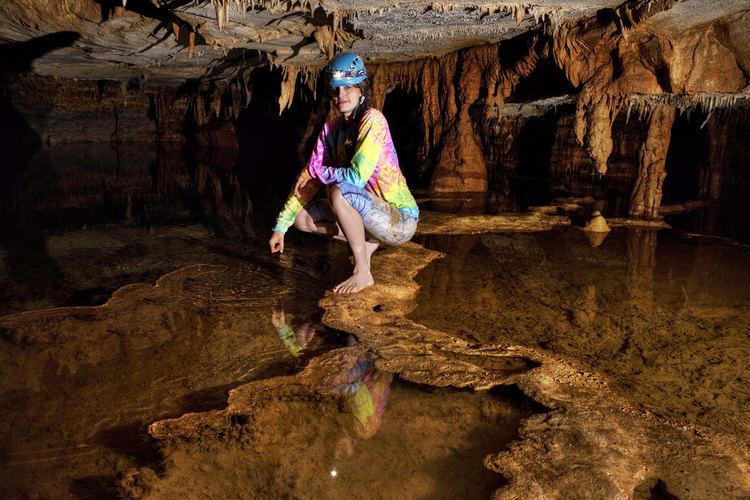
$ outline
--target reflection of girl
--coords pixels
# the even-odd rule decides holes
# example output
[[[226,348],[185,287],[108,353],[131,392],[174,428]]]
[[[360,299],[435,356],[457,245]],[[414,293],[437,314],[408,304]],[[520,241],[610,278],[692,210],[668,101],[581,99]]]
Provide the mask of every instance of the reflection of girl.
[[[349,373],[345,383],[335,388],[333,392],[345,395],[348,408],[354,417],[353,430],[356,436],[362,439],[367,439],[373,436],[379,429],[381,425],[381,418],[384,412],[393,376],[388,373],[375,369],[375,363],[369,355],[363,355]]]
[[[352,276],[333,288],[336,293],[354,293],[375,283],[370,271],[370,257],[380,243],[397,245],[408,241],[415,232],[419,211],[401,172],[387,122],[382,113],[370,107],[367,99],[366,72],[363,60],[356,53],[341,53],[330,62],[327,73],[335,104],[342,115],[324,125],[307,166],[300,174],[279,216],[269,243],[272,253],[284,251],[284,233],[292,225],[303,231],[330,236],[347,241],[353,254],[355,263]],[[329,200],[310,201],[323,184],[328,185]]]
[[[287,324],[284,311],[280,309],[273,309],[271,321],[278,333],[281,340],[294,357],[299,357],[315,336],[317,329],[319,325],[311,321],[306,321],[295,330],[291,326]]]
[[[351,415],[350,423],[342,432],[335,444],[334,459],[340,465],[354,456],[357,439],[353,439],[347,428],[351,431],[355,438],[366,440],[374,436],[379,430],[382,424],[382,418],[390,391],[390,385],[393,379],[392,374],[378,370],[371,356],[365,353],[357,362],[348,374],[346,382],[337,387],[332,392],[344,395],[347,408]],[[335,475],[338,467],[334,466],[332,470]]]

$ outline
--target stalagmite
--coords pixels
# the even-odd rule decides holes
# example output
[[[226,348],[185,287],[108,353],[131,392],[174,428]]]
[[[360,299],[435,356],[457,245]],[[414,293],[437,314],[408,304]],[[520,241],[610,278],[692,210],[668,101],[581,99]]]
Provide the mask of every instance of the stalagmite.
[[[605,233],[611,231],[605,219],[599,211],[594,211],[590,220],[584,228],[585,231],[590,232],[603,232]]]
[[[675,109],[667,104],[654,107],[649,119],[649,126],[646,139],[641,148],[639,162],[639,170],[631,197],[630,210],[630,217],[649,219],[658,219],[662,195],[662,187],[666,174],[665,165],[667,152],[671,136],[671,131],[675,116]]]

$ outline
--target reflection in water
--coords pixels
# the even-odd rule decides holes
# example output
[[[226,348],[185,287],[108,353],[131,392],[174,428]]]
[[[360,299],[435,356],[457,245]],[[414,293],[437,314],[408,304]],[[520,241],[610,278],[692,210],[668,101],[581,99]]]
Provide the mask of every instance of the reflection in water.
[[[377,370],[371,354],[367,353],[359,358],[346,375],[344,382],[331,390],[332,393],[343,395],[347,402],[347,406],[353,417],[352,430],[355,435],[362,439],[367,439],[375,434],[379,428],[382,415],[384,411],[393,375],[388,373]],[[278,333],[280,339],[292,356],[299,357],[310,345],[317,333],[325,328],[320,322],[308,317],[298,326],[294,328],[287,323],[286,316],[283,309],[273,308],[271,317],[271,321]],[[347,338],[347,345],[354,345],[358,342],[350,334]],[[345,439],[349,444],[341,448],[349,450],[353,447],[347,432]]]
[[[310,343],[315,338],[317,331],[322,331],[323,327],[319,322],[315,322],[310,319],[304,322],[295,329],[286,323],[286,317],[283,309],[274,308],[272,311],[271,321],[284,345],[289,351],[292,356],[299,357]]]
[[[163,476],[148,486],[151,498],[184,498],[197,491],[207,498],[390,498],[421,499],[487,498],[504,483],[504,477],[483,467],[484,456],[499,451],[516,437],[520,420],[539,408],[517,392],[506,390],[478,393],[447,389],[422,388],[396,381],[388,389],[389,375],[382,379],[364,363],[347,374],[356,377],[367,371],[361,381],[353,382],[351,394],[310,394],[310,387],[300,387],[296,380],[284,380],[274,387],[270,381],[251,390],[240,389],[245,407],[237,408],[247,425],[226,427],[224,415],[213,419],[209,416],[187,416],[157,434],[188,433],[189,439],[167,440],[168,467]],[[369,438],[365,439],[355,434],[359,421],[368,412],[371,416],[366,422]],[[387,396],[386,411],[379,413]],[[130,491],[133,480],[123,486]]]
[[[246,186],[252,179],[241,182],[236,169],[236,151],[213,150],[191,155],[182,150],[172,150],[150,145],[130,145],[126,148],[114,148],[108,144],[74,144],[41,150],[24,171],[8,188],[10,196],[0,201],[0,250],[4,258],[0,271],[0,314],[65,305],[91,305],[103,303],[114,290],[128,283],[154,281],[161,275],[192,263],[226,263],[229,259],[210,248],[215,242],[255,242],[257,227],[265,234],[272,215],[267,206],[253,204]]]
[[[334,388],[332,392],[344,395],[349,409],[354,418],[352,428],[355,435],[362,439],[367,439],[376,434],[381,425],[381,420],[385,407],[393,378],[392,374],[377,370],[371,355],[365,353],[355,364],[347,375],[346,381],[338,387]]]
[[[627,273],[628,277],[626,291],[634,305],[639,305],[648,309],[654,304],[654,274],[656,267],[657,231],[644,229],[633,228],[626,231],[627,265]]]
[[[341,344],[339,336],[319,327],[318,299],[337,276],[330,277],[330,259],[342,258],[323,242],[306,242],[303,256],[291,248],[282,260],[269,258],[264,246],[256,244],[256,232],[265,231],[272,214],[265,221],[234,174],[232,159],[187,159],[179,152],[74,145],[43,151],[9,190],[13,195],[0,201],[0,403],[0,498],[56,498],[113,496],[114,476],[130,467],[147,464],[159,470],[158,460],[145,429],[153,420],[225,407],[228,390],[250,381],[297,373],[310,358]],[[307,318],[317,329],[299,357],[291,356],[268,321],[268,310],[281,304],[290,316]],[[298,265],[312,258],[315,266]]]
[[[741,195],[737,193],[734,203],[730,202],[727,206],[711,206],[701,207],[682,213],[665,216],[665,221],[676,229],[682,230],[688,233],[722,237],[746,245],[750,245],[750,226],[747,222],[747,210],[743,208],[747,198],[747,194]],[[735,188],[738,192],[742,188]]]
[[[696,423],[736,436],[746,436],[750,429],[746,414],[750,396],[745,389],[750,383],[750,371],[745,360],[750,359],[750,281],[750,249],[710,239],[684,238],[672,233],[641,229],[614,230],[600,246],[592,249],[582,232],[573,229],[534,234],[496,234],[424,238],[427,245],[446,253],[446,258],[434,261],[416,277],[421,286],[419,304],[410,319],[475,342],[525,345],[545,349],[573,359],[606,377],[611,387],[642,408],[672,420]]]

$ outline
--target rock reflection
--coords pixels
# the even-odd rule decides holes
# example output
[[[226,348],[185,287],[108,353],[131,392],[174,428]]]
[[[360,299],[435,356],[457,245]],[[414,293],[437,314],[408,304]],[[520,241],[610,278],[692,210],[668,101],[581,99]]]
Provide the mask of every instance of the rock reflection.
[[[682,238],[675,234],[641,229],[614,230],[600,246],[592,249],[582,232],[573,230],[531,234],[491,234],[461,238],[455,236],[426,239],[426,244],[447,253],[446,257],[431,264],[416,277],[421,286],[419,306],[409,317],[431,328],[451,332],[464,340],[486,344],[518,345],[544,349],[572,359],[605,377],[613,390],[646,411],[675,422],[704,425],[717,432],[739,437],[750,432],[745,413],[750,397],[745,388],[750,382],[750,370],[745,362],[750,356],[750,341],[745,333],[750,330],[750,284],[745,277],[750,273],[750,255],[748,249],[714,240]]]
[[[634,306],[649,308],[654,305],[654,274],[656,266],[657,231],[633,228],[626,230],[627,268],[628,277],[626,291]]]
[[[128,283],[143,281],[152,282],[161,275],[186,265],[217,261],[210,248],[218,239],[251,240],[255,237],[254,223],[258,214],[236,172],[236,151],[217,149],[201,150],[191,157],[185,150],[134,144],[127,148],[113,147],[108,144],[73,144],[42,149],[18,178],[13,178],[8,188],[11,195],[0,201],[0,250],[4,257],[0,272],[0,315],[54,306],[103,304],[114,290]]]

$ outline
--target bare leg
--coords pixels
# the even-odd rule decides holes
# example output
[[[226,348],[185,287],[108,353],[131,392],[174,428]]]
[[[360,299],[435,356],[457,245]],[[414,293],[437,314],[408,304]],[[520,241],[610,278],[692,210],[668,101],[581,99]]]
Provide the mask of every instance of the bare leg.
[[[327,236],[342,241],[347,241],[338,223],[332,222],[316,222],[314,218],[307,212],[305,208],[302,208],[295,219],[294,223],[294,227],[299,230],[305,232]],[[371,263],[371,256],[379,246],[379,242],[373,239],[366,241],[368,263]]]
[[[305,208],[302,208],[295,219],[294,223],[294,227],[300,231],[332,237],[345,241],[345,238],[341,229],[336,222],[316,222],[314,218],[309,214]]]
[[[373,254],[377,249],[379,246],[379,242],[376,240],[367,240],[366,242],[367,256],[368,267],[372,266],[371,265],[371,259]]]
[[[333,291],[337,293],[355,293],[375,283],[370,271],[370,256],[376,247],[372,247],[372,252],[368,252],[368,247],[365,237],[364,225],[360,215],[343,196],[338,188],[333,187],[330,192],[331,204],[342,231],[349,245],[354,257],[354,269],[351,277],[334,287]]]

